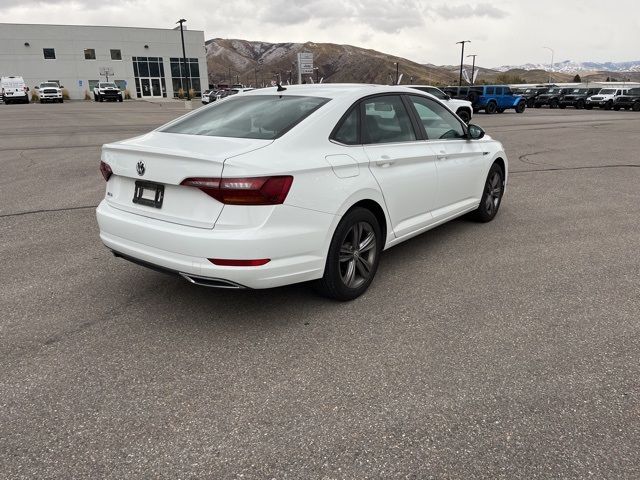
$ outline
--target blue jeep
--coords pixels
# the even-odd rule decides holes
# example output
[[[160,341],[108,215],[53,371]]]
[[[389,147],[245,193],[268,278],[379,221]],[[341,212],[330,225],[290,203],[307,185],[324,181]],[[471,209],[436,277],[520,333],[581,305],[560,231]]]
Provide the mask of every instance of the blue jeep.
[[[448,87],[443,90],[454,98],[464,99],[472,102],[474,113],[484,109],[486,114],[501,113],[508,109],[513,109],[518,113],[523,113],[526,109],[526,99],[519,95],[515,95],[508,86],[500,85],[484,85],[480,86],[460,87]]]

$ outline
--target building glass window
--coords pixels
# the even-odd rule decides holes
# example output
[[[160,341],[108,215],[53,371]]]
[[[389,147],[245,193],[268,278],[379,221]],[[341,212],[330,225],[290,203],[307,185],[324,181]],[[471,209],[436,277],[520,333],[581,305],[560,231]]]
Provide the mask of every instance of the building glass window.
[[[96,88],[99,82],[99,80],[88,80],[88,85],[89,93],[93,95],[93,91],[95,87]]]
[[[43,53],[44,59],[56,59],[55,49],[53,48],[43,48]]]
[[[118,87],[121,91],[125,91],[127,87],[127,82],[124,80],[114,80],[114,82]]]
[[[163,57],[132,57],[133,67],[135,80],[136,92],[138,98],[149,96],[159,96],[161,91],[162,96],[166,98],[166,84],[164,74]]]
[[[118,61],[122,60],[122,56],[121,51],[120,49],[112,49],[110,50],[111,60],[115,60]]]
[[[186,66],[183,58],[170,58],[172,81],[174,93],[174,97],[178,97],[181,89],[184,93],[189,87],[193,92],[194,96],[199,97],[201,96],[201,92],[200,77],[198,59],[196,58],[187,58]]]
[[[95,49],[84,49],[84,54],[85,60],[95,60],[96,58]]]

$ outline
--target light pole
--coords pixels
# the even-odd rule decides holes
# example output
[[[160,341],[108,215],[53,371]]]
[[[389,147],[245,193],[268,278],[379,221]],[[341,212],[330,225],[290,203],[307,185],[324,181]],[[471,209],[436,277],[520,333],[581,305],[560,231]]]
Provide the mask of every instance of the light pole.
[[[555,53],[553,49],[549,47],[543,47],[544,49],[548,49],[551,53],[551,65],[549,75],[549,84],[551,84],[552,80],[552,74],[554,66],[554,53]]]
[[[184,67],[184,75],[186,80],[187,92],[187,100],[191,100],[190,95],[190,79],[188,73],[188,66],[186,57],[186,53],[184,39],[183,27],[183,23],[186,22],[186,19],[181,19],[176,23],[180,25],[180,31],[181,35],[182,47]]]
[[[471,85],[474,85],[475,68],[475,64],[477,55],[475,54],[473,55],[468,55],[467,58],[469,57],[473,57],[473,61],[472,72],[470,80],[471,80]]]
[[[394,64],[396,68],[395,81],[395,85],[398,85],[399,75],[399,64],[398,62],[394,62]]]
[[[464,58],[464,54],[465,44],[467,43],[471,43],[471,41],[467,40],[463,40],[465,41],[456,42],[456,44],[461,44],[462,48],[461,57],[460,71],[459,78],[459,86],[462,86],[462,75]]]

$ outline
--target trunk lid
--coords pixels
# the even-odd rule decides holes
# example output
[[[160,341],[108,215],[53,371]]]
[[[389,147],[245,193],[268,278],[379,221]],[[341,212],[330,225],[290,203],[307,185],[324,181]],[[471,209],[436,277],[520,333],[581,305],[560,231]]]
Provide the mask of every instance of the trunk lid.
[[[183,180],[190,177],[221,177],[225,160],[266,146],[273,141],[250,139],[213,137],[156,132],[152,132],[143,136],[120,142],[104,145],[102,152],[102,160],[111,166],[113,173],[107,184],[106,202],[112,207],[132,213],[168,222],[189,226],[209,229],[213,228],[224,205],[197,188],[179,185]],[[152,182],[165,186],[161,209],[133,202],[136,185],[136,181]],[[141,176],[138,169],[144,172]]]

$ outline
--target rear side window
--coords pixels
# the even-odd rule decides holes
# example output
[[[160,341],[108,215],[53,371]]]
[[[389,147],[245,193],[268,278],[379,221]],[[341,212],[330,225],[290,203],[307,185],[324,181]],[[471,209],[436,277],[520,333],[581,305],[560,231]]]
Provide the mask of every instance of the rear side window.
[[[338,142],[347,145],[355,145],[359,144],[359,108],[353,108],[349,114],[343,119],[332,138]]]
[[[362,102],[363,116],[363,143],[368,144],[394,143],[415,141],[417,137],[412,124],[408,113],[400,97],[395,95],[389,95],[367,99]]]
[[[436,102],[424,97],[411,96],[410,99],[423,125],[429,140],[445,140],[466,138],[465,131],[460,122],[455,116],[444,107]]]
[[[249,96],[237,95],[220,102],[216,102],[210,107],[200,109],[196,113],[160,130],[164,132],[194,135],[260,139],[273,140],[281,136],[329,101],[329,98],[286,95],[255,95]]]
[[[495,87],[487,87],[486,90],[486,94],[489,95],[494,95],[495,93]]]

